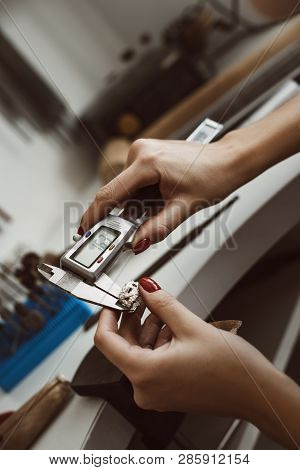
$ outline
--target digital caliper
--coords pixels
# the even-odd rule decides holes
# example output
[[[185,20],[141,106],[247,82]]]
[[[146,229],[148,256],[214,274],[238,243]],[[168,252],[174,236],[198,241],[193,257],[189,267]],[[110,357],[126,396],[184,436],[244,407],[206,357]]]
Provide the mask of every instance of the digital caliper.
[[[141,210],[141,206],[136,210],[133,217],[130,209],[130,201],[126,207],[113,209],[107,217],[100,221],[84,234],[79,241],[61,257],[60,268],[45,264],[39,265],[38,271],[51,283],[76,297],[88,302],[120,310],[126,310],[119,300],[121,289],[103,270],[119,255],[122,250],[132,242],[135,233],[139,226],[150,217],[146,210]],[[206,144],[210,142],[221,132],[223,125],[209,119],[205,119],[188,138],[187,141],[196,141]]]

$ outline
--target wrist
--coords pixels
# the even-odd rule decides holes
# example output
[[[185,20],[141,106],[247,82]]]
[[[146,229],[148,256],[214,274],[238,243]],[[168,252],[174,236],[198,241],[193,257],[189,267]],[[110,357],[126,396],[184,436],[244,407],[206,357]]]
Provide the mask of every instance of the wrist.
[[[282,107],[274,111],[262,119],[246,127],[232,131],[227,134],[218,142],[222,145],[225,145],[230,151],[227,161],[234,180],[235,185],[242,185],[254,178],[272,166],[300,151],[300,118],[299,114],[300,94]]]
[[[255,160],[258,150],[258,146],[255,141],[244,134],[243,130],[234,130],[225,135],[221,140],[215,143],[216,147],[217,165],[220,170],[221,168],[222,176],[227,182],[228,194],[246,183],[255,177],[260,173]]]
[[[300,421],[300,389],[287,375],[277,370],[272,364],[266,365],[265,370],[261,370],[261,380],[256,381],[260,390],[257,398],[251,406],[252,410],[248,410],[248,420],[253,423],[256,427],[286,448],[299,448],[300,442],[299,419]]]

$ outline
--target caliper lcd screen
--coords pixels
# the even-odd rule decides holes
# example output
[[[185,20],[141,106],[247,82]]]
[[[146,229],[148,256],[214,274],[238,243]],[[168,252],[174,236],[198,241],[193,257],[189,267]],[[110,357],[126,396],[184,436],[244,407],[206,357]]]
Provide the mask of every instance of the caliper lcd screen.
[[[110,228],[102,226],[78,249],[70,258],[79,263],[89,269],[94,263],[105,251],[111,244],[120,234],[120,232]]]

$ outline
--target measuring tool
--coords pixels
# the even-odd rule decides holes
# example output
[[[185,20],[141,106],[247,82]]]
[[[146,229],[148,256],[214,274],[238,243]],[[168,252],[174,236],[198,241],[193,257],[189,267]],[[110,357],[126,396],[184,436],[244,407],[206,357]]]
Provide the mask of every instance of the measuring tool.
[[[44,264],[38,266],[38,271],[51,283],[78,298],[94,304],[105,306],[119,310],[127,310],[119,301],[119,296],[121,289],[104,271],[118,256],[123,249],[131,244],[135,233],[139,226],[149,218],[149,213],[140,203],[148,199],[162,198],[157,188],[152,186],[141,190],[134,202],[130,201],[122,209],[114,208],[108,216],[85,233],[61,258],[60,268]],[[223,129],[223,125],[209,119],[205,119],[188,138],[187,141],[196,141],[206,144],[212,141]]]

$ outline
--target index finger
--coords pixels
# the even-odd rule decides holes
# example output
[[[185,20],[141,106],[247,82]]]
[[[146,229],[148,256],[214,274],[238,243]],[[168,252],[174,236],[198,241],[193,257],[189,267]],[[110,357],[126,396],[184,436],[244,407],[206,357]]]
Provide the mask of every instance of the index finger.
[[[113,364],[126,374],[127,370],[132,370],[136,365],[139,355],[135,353],[132,347],[128,341],[118,333],[118,321],[120,313],[107,308],[102,310],[94,340],[96,346]]]

